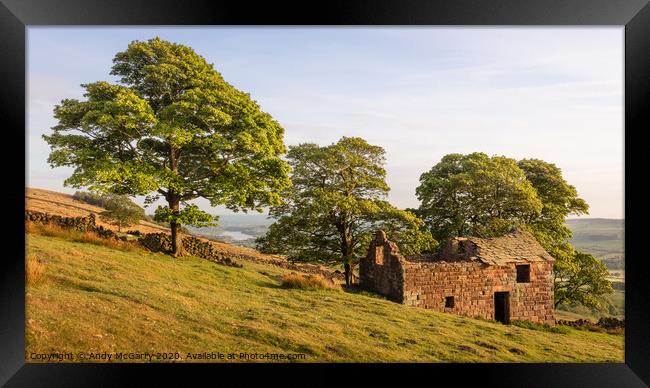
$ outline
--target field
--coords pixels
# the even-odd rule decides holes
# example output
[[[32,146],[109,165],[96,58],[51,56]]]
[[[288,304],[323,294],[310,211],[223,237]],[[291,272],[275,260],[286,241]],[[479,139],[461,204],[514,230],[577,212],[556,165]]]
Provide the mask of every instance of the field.
[[[188,355],[207,353],[238,354],[232,361],[250,361],[239,354],[303,354],[303,362],[623,362],[623,336],[583,331],[567,328],[553,332],[540,327],[535,330],[403,306],[366,292],[326,290],[311,291],[281,288],[279,277],[288,272],[280,268],[243,261],[244,268],[225,267],[194,257],[175,258],[141,251],[127,252],[61,238],[29,234],[27,238],[28,258],[43,270],[39,280],[29,281],[26,291],[26,362],[35,362],[29,354],[84,352],[87,362],[90,353],[132,352],[136,354],[163,352],[178,353],[182,361],[207,361],[203,359],[188,359]]]
[[[624,270],[624,220],[610,219],[596,219],[570,219],[566,221],[566,225],[572,230],[573,234],[571,242],[576,248],[592,254],[601,260],[612,270]]]

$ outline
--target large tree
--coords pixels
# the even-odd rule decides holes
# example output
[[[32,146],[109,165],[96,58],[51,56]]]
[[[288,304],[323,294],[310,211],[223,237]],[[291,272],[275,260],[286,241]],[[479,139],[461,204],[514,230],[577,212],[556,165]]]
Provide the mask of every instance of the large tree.
[[[498,156],[490,157],[480,152],[466,155],[456,154],[447,155],[429,171],[423,174],[416,192],[422,204],[416,213],[421,215],[436,238],[443,239],[464,235],[487,236],[499,236],[516,226],[529,230],[539,242],[556,260],[554,265],[556,305],[578,303],[591,307],[603,307],[602,296],[612,291],[605,266],[593,256],[583,252],[576,251],[569,241],[572,235],[565,223],[566,216],[588,214],[588,204],[578,196],[577,190],[564,179],[560,169],[553,164],[537,159],[524,159],[518,162],[512,159]]]
[[[85,89],[85,100],[65,99],[53,111],[58,122],[50,136],[43,136],[52,149],[48,160],[52,166],[72,166],[75,171],[64,183],[74,187],[87,187],[95,191],[132,195],[146,195],[147,204],[163,197],[169,206],[157,208],[156,219],[170,223],[174,256],[182,253],[182,240],[178,232],[182,224],[203,225],[212,223],[212,217],[187,202],[200,197],[207,198],[212,206],[224,205],[233,210],[261,209],[265,206],[280,203],[280,192],[289,185],[288,166],[279,156],[286,152],[283,140],[284,129],[248,95],[226,82],[213,66],[189,47],[156,39],[145,41],[133,41],[124,52],[116,53],[111,73],[118,78],[119,83],[97,82],[82,85]]]
[[[359,258],[366,255],[370,240],[378,229],[384,229],[392,239],[397,242],[402,252],[409,254],[435,250],[437,244],[430,234],[420,230],[423,224],[413,213],[395,208],[385,200],[389,189],[385,180],[386,172],[383,166],[385,151],[380,147],[369,144],[361,138],[344,137],[336,143],[325,146],[308,143],[290,147],[288,159],[292,169],[293,186],[286,192],[284,204],[270,208],[270,215],[278,220],[269,228],[268,233],[258,240],[258,248],[264,252],[285,254],[295,260],[343,263],[347,285],[352,282],[352,271]]]
[[[472,153],[467,155],[457,154],[449,154],[443,157],[441,161],[420,176],[420,183],[415,192],[421,204],[417,212],[424,220],[435,238],[439,240],[446,240],[453,237],[469,235],[487,237],[505,233],[514,226],[521,225],[538,216],[542,209],[542,204],[534,188],[523,172],[512,159],[500,156],[490,157],[483,153]]]

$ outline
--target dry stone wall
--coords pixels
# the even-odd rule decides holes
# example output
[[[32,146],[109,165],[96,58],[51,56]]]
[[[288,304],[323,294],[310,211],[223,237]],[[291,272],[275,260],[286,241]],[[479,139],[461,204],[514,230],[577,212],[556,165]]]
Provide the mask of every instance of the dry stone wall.
[[[340,281],[344,280],[344,275],[329,268],[314,264],[302,263],[293,263],[280,258],[262,258],[252,255],[241,254],[226,250],[208,241],[191,236],[184,236],[183,241],[184,249],[188,254],[203,258],[220,264],[241,267],[235,260],[245,260],[279,267],[295,271],[320,275],[326,278]],[[91,213],[88,217],[66,217],[33,211],[25,210],[25,221],[44,224],[54,224],[63,228],[84,231],[91,231],[105,238],[113,238],[127,241],[126,237],[120,237],[111,230],[95,224],[95,215]],[[171,236],[165,233],[152,233],[146,234],[126,232],[139,237],[137,243],[146,249],[153,252],[171,252]]]
[[[103,227],[96,225],[96,219],[93,213],[86,217],[65,217],[57,215],[52,215],[45,213],[25,210],[25,221],[30,222],[44,224],[53,224],[65,229],[71,229],[84,232],[88,231],[93,232],[103,238],[112,238],[127,241],[126,237],[121,237],[111,230]]]
[[[83,231],[91,230],[96,228],[95,215],[91,213],[88,217],[65,217],[34,211],[25,210],[25,222],[32,222],[44,224],[53,224],[63,228],[72,229]]]

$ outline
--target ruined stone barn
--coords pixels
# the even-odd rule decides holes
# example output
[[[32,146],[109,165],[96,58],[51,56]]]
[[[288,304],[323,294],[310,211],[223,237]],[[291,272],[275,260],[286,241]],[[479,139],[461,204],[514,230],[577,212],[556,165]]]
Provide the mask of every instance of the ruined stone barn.
[[[384,231],[379,231],[370,245],[368,255],[360,261],[359,272],[360,286],[384,295],[395,302],[418,307],[508,323],[512,320],[523,320],[539,323],[555,324],[554,311],[553,259],[541,246],[531,234],[525,231],[515,231],[502,237],[492,238],[456,238],[448,242],[436,255],[401,256],[395,243],[388,240]]]

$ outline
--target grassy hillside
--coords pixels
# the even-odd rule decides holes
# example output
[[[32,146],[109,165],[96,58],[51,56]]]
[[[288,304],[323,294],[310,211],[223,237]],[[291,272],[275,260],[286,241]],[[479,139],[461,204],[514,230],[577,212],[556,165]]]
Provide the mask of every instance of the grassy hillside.
[[[572,244],[579,249],[592,254],[603,261],[611,269],[624,269],[624,220],[608,219],[571,219],[566,221],[566,225],[571,229],[573,233]]]
[[[566,329],[564,333],[528,329],[403,306],[369,294],[328,290],[310,291],[281,288],[278,276],[286,273],[284,269],[246,262],[241,269],[217,265],[205,260],[191,257],[175,259],[168,256],[140,251],[128,252],[59,238],[28,234],[27,239],[28,258],[38,261],[43,270],[41,281],[29,282],[26,292],[26,353],[77,352],[178,352],[184,359],[188,353],[214,352],[229,353],[303,353],[307,362],[329,361],[344,362],[402,361],[410,362],[623,362],[623,336]]]

